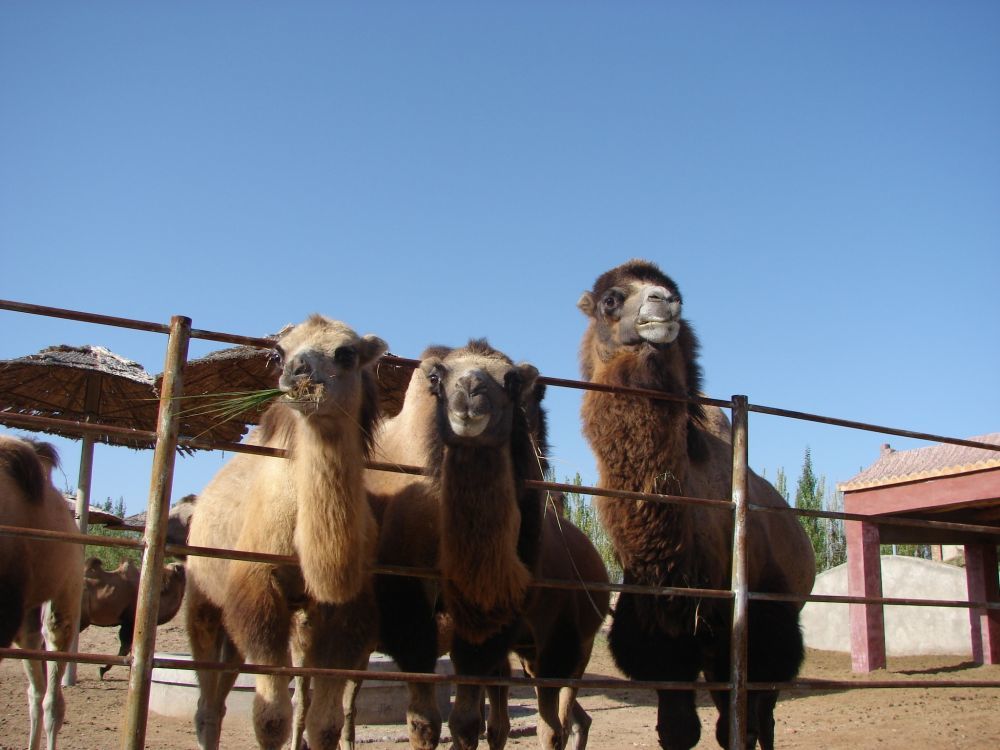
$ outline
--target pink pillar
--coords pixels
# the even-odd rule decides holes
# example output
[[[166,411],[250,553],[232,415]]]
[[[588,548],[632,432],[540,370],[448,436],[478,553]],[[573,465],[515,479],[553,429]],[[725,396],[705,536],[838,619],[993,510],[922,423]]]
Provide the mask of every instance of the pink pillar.
[[[983,601],[1000,603],[1000,581],[998,581],[998,566],[997,547],[993,544],[969,544],[964,547],[965,552],[968,595],[970,601]],[[980,664],[1000,664],[1000,609],[971,608],[969,613],[973,658],[974,662]]]
[[[879,551],[879,530],[876,525],[858,521],[845,521],[848,565],[848,595],[860,597],[882,597],[881,567]],[[850,612],[852,666],[853,672],[868,672],[886,667],[886,656],[883,606],[879,604],[853,604],[849,604]]]

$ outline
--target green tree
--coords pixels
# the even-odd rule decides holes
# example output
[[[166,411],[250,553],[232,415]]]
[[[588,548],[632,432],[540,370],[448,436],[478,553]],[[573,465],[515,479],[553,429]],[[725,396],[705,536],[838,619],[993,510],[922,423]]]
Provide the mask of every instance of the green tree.
[[[788,491],[787,477],[783,468],[779,468],[776,473],[776,479],[774,485],[779,494],[783,497],[786,502],[790,502],[789,489]]]
[[[806,446],[803,464],[797,485],[795,496],[795,507],[804,510],[823,510],[823,503],[824,487],[813,471],[810,447]],[[822,570],[822,565],[827,557],[825,547],[825,535],[823,527],[823,519],[812,516],[800,515],[798,519],[808,535],[816,556],[817,570]]]
[[[843,519],[824,519],[824,554],[825,558],[820,565],[820,570],[825,570],[845,563],[847,558],[846,545],[846,538]],[[835,491],[830,495],[831,499],[827,505],[827,510],[834,512],[843,512],[843,494]]]
[[[604,562],[612,582],[619,583],[623,580],[622,570],[615,554],[613,544],[599,521],[596,509],[588,497],[578,492],[567,492],[565,496],[565,501],[563,505],[563,515],[584,532],[594,545]],[[564,483],[582,486],[582,478],[578,472],[571,481],[568,477]]]
[[[138,567],[141,562],[141,551],[135,548],[117,547],[110,547],[98,545],[87,545],[85,549],[86,558],[95,557],[100,558],[105,569],[116,569],[124,559],[131,559]],[[136,532],[109,529],[103,524],[88,525],[88,534],[97,537],[140,539],[141,535]],[[123,496],[114,502],[109,496],[103,503],[99,503],[95,507],[106,512],[111,513],[121,518],[125,516],[125,502]]]

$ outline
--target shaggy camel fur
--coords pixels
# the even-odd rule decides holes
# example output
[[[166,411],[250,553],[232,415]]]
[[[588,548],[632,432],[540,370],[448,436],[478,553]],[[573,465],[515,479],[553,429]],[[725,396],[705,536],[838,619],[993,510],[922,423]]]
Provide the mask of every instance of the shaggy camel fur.
[[[117,569],[110,571],[104,570],[102,560],[94,557],[87,560],[84,572],[84,586],[81,607],[80,632],[91,625],[106,627],[119,626],[120,656],[130,653],[133,640],[140,571],[130,559],[123,560]],[[163,568],[157,625],[170,622],[180,609],[185,589],[185,569],[181,563],[173,563]],[[113,665],[106,665],[98,668],[101,680]]]
[[[194,658],[242,663],[244,658],[259,664],[289,665],[289,642],[294,638],[305,665],[365,669],[376,632],[376,614],[369,567],[373,563],[377,533],[363,484],[362,473],[377,413],[376,392],[371,367],[387,346],[375,336],[360,337],[342,323],[314,316],[279,335],[275,348],[283,362],[279,386],[286,395],[270,407],[249,443],[289,450],[288,460],[240,454],[231,459],[199,496],[189,536],[190,544],[296,556],[302,568],[197,557],[188,561],[188,629]],[[292,710],[287,678],[259,675],[252,719],[260,747],[278,749],[290,738]],[[312,704],[304,721],[311,750],[330,750],[338,745],[344,723],[342,700],[346,681],[339,678],[316,678]],[[225,700],[236,676],[199,671],[200,699],[195,721],[201,748],[217,748]]]
[[[41,649],[47,644],[51,650],[68,651],[71,645],[79,612],[83,574],[83,554],[78,544],[41,541],[12,536],[0,536],[0,647],[9,648],[12,642],[25,649]],[[58,456],[51,444],[31,442],[11,436],[0,435],[0,524],[71,533],[79,532],[63,498],[50,481],[52,468],[58,465]],[[54,750],[65,712],[61,683],[66,663],[24,660],[23,665],[29,681],[29,750],[41,748],[43,720],[48,750]]]
[[[525,487],[525,479],[540,479],[544,473],[545,424],[539,402],[545,389],[535,383],[537,371],[529,365],[517,366],[483,341],[475,341],[460,350],[430,349],[410,384],[402,412],[384,425],[379,444],[383,460],[429,466],[435,475],[425,482],[435,490],[422,498],[422,508],[390,504],[380,534],[380,560],[391,555],[397,564],[424,565],[435,558],[443,573],[443,603],[454,624],[452,659],[458,674],[504,676],[509,674],[508,652],[518,652],[528,674],[544,677],[577,677],[583,673],[608,602],[607,592],[537,591],[528,588],[534,577],[607,583],[607,574],[599,556],[582,532],[554,514],[543,517],[545,493]],[[433,594],[417,579],[379,575],[377,583],[381,616],[381,640],[395,658],[424,660],[414,671],[432,672],[434,663]],[[539,739],[543,748],[562,748],[573,726],[583,748],[590,719],[576,701],[576,691],[552,689],[539,690]],[[449,723],[456,748],[473,748],[478,744],[483,689],[459,684]],[[505,689],[493,688],[487,737],[491,748],[502,748],[509,732]],[[402,540],[422,540],[420,550],[407,550]]]
[[[602,488],[718,499],[731,498],[732,448],[720,435],[722,413],[706,415],[699,405],[589,391],[584,395],[582,413],[585,433],[596,455]],[[681,295],[675,283],[650,262],[631,261],[602,275],[577,304],[590,321],[580,346],[583,377],[595,383],[660,390],[685,397],[698,395],[701,377],[696,336],[681,314]],[[663,504],[601,497],[598,501],[600,518],[611,537],[629,584],[725,589],[730,586],[732,513],[702,506]],[[620,668],[634,679],[691,681],[702,671],[708,680],[729,681],[730,602],[674,596],[647,596],[623,593],[617,606],[608,644]],[[808,539],[794,515],[750,513],[748,534],[749,586],[752,591],[809,595],[814,579],[814,556]],[[798,618],[800,603],[751,602],[749,612],[749,680],[764,682],[789,680],[797,674],[804,653]],[[700,731],[693,691],[659,691],[657,732],[661,746],[670,750],[691,748],[698,742]],[[777,692],[750,694],[748,747],[773,748],[773,713]],[[750,472],[747,493],[752,504],[787,508],[785,501],[765,480]],[[728,747],[728,694],[711,693],[720,714],[715,733],[720,746]]]

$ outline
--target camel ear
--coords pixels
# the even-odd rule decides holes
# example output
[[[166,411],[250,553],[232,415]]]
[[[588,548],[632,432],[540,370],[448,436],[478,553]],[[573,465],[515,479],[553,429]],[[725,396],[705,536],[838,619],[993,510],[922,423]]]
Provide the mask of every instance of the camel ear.
[[[526,401],[534,397],[534,393],[535,383],[539,374],[538,370],[532,365],[528,363],[521,363],[513,370],[507,373],[505,377],[505,382],[508,392],[512,393],[517,391],[522,402]]]
[[[360,362],[361,366],[365,366],[373,362],[388,350],[388,345],[384,340],[376,336],[370,334],[362,337],[358,349]]]
[[[594,295],[589,291],[582,294],[577,303],[577,307],[588,317],[593,317],[596,307]]]

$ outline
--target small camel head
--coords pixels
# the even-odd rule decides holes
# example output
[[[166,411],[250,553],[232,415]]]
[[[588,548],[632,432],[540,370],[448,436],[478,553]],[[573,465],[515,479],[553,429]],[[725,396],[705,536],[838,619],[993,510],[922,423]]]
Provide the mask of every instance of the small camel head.
[[[444,443],[484,446],[498,445],[509,439],[513,427],[515,410],[524,408],[529,399],[535,398],[535,382],[539,374],[535,367],[525,363],[516,365],[505,355],[494,349],[484,340],[473,340],[464,348],[453,350],[443,357],[431,356],[422,361],[420,367],[437,401],[437,420]]]
[[[284,393],[284,403],[296,409],[306,416],[352,412],[360,401],[362,388],[362,371],[377,360],[388,348],[384,340],[372,335],[360,336],[343,323],[314,314],[304,322],[283,331],[276,341],[275,350],[281,361],[282,369],[278,385]]]
[[[605,273],[596,280],[593,290],[583,293],[576,306],[590,319],[598,343],[601,358],[607,360],[614,356],[619,348],[649,345],[659,348],[673,343],[679,336],[683,321],[681,317],[682,299],[678,286],[655,265],[646,261],[632,260]]]

